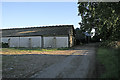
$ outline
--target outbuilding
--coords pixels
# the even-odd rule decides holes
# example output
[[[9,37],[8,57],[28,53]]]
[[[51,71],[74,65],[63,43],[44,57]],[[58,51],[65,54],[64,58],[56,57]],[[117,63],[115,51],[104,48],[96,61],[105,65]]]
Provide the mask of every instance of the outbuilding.
[[[38,27],[34,27],[20,28],[4,29],[2,29],[2,42],[4,43],[8,43],[9,47],[33,47],[48,48],[55,48],[68,47],[72,47],[74,44],[74,38],[75,40],[74,33],[74,29],[73,25],[57,25],[59,26],[55,25],[57,26],[50,26]]]

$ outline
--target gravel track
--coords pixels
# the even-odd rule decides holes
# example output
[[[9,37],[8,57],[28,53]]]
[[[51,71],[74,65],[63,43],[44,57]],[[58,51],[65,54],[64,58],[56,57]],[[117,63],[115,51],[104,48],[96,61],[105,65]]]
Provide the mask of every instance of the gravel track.
[[[77,51],[68,56],[61,61],[58,62],[60,63],[56,63],[46,68],[32,76],[29,78],[85,78],[93,74],[91,74],[92,72],[90,71],[94,69],[90,69],[95,67],[92,66],[94,66],[94,62],[95,48],[93,44],[88,44],[90,45],[82,46],[83,47],[78,46],[73,49],[77,49]]]
[[[43,52],[48,54],[44,55],[43,53],[41,54],[37,54],[31,55],[33,54],[23,55],[18,55],[20,56],[14,55],[15,56],[9,55],[3,55],[3,66],[2,64],[3,70],[3,78],[86,78],[91,75],[94,69],[95,60],[94,62],[95,54],[95,44],[86,44],[88,45],[80,46],[76,46],[71,49],[72,50],[59,51],[55,51],[48,53],[50,52]],[[53,54],[54,53],[59,54],[59,55],[54,55]],[[60,54],[62,53],[62,55],[61,56]],[[51,53],[52,53],[52,55],[50,55]]]

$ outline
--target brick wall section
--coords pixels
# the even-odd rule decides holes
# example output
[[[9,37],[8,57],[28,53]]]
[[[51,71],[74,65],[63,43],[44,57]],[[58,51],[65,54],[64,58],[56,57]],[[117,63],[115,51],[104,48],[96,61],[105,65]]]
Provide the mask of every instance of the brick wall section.
[[[70,47],[74,46],[74,40],[73,29],[71,29],[70,32],[69,39]]]

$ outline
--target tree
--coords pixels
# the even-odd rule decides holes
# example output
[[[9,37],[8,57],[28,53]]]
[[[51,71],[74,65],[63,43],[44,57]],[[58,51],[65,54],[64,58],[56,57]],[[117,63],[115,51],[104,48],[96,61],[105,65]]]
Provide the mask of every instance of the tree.
[[[86,31],[91,32],[91,31],[93,28],[96,29],[96,35],[99,35],[101,39],[105,41],[106,40],[120,40],[120,22],[119,24],[120,20],[120,3],[118,2],[108,2],[110,3],[106,2],[78,2],[79,6],[78,5],[79,15],[80,16],[82,17],[82,23],[80,23],[81,27],[79,28],[83,31]]]

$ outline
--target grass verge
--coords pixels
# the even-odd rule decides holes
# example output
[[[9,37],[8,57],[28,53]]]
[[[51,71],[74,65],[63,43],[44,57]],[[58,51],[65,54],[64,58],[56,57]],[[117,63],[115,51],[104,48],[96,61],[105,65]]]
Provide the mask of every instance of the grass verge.
[[[119,61],[120,53],[120,49],[114,49],[102,48],[100,47],[97,52],[97,60],[102,64],[103,64],[105,68],[105,72],[99,76],[101,77],[99,78],[119,78],[119,76],[118,72],[120,71],[119,66],[120,65]]]
[[[45,49],[37,48],[2,48],[2,51],[10,50],[13,51],[51,51],[64,50],[68,50],[70,48],[65,48],[67,47],[63,48],[49,48]]]

